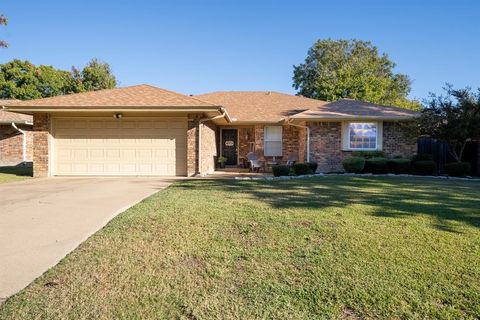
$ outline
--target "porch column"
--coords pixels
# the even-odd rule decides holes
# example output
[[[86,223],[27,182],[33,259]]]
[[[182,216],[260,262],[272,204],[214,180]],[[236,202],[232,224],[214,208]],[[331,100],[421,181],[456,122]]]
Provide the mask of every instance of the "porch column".
[[[255,151],[259,157],[264,158],[264,126],[262,125],[255,125],[254,129],[255,133]]]
[[[199,122],[201,115],[193,114],[188,116],[187,141],[187,176],[193,176],[197,174],[198,170],[198,153],[199,147],[198,143],[199,127]]]
[[[49,147],[50,125],[50,118],[49,114],[45,113],[35,113],[33,117],[33,177],[45,177],[49,175]]]

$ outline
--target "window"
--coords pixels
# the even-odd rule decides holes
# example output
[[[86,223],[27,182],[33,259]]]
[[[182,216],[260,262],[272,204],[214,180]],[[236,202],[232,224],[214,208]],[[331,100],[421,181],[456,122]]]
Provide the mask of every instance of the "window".
[[[266,126],[264,130],[264,156],[282,156],[282,126]]]
[[[363,123],[353,122],[348,124],[348,148],[351,149],[369,150],[373,150],[377,149],[377,136],[378,130],[377,123]]]

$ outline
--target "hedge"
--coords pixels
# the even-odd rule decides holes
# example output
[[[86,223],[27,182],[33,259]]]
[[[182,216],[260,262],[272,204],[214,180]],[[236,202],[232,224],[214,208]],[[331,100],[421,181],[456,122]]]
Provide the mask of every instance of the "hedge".
[[[314,173],[316,172],[318,167],[318,163],[316,162],[310,162],[306,163],[308,164],[312,172]]]
[[[276,166],[272,166],[272,170],[273,174],[275,177],[284,176],[288,176],[290,173],[290,168],[284,165],[274,165]]]
[[[414,172],[419,175],[435,175],[436,167],[436,163],[432,160],[419,160],[421,161],[417,161],[413,162],[413,164]]]
[[[364,166],[363,172],[377,174],[381,174],[388,173],[389,169],[388,170],[387,160],[386,158],[376,157],[374,158],[366,159],[365,164],[365,168]]]
[[[345,159],[344,159],[342,163],[343,166],[345,171],[349,173],[360,173],[363,171],[365,164],[365,158],[361,157],[350,157]]]
[[[351,157],[362,157],[366,159],[377,158],[385,158],[385,155],[383,151],[353,151],[351,155],[353,156]]]
[[[387,160],[387,164],[388,166],[389,172],[396,174],[407,174],[411,173],[411,159],[397,158],[395,159],[391,159]]]
[[[412,157],[412,162],[423,161],[429,161],[433,160],[433,155],[424,153],[419,153],[421,154],[417,154]]]
[[[466,176],[471,174],[471,164],[467,162],[452,162],[454,163],[449,163],[445,165],[445,167],[446,171],[449,176],[461,177]]]
[[[311,174],[312,172],[312,171],[309,165],[305,163],[297,163],[293,165],[293,170],[296,176],[297,175],[302,175]]]

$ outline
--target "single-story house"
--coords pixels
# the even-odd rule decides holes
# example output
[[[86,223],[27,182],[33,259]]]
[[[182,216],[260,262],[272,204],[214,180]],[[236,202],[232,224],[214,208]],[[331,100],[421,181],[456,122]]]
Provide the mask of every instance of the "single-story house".
[[[11,166],[30,163],[33,157],[33,151],[32,147],[33,141],[33,119],[31,115],[8,112],[0,108],[0,166]],[[0,105],[5,106],[11,103],[19,102],[15,100],[0,100]]]
[[[300,162],[317,161],[322,172],[342,170],[341,160],[353,150],[382,150],[389,156],[414,154],[416,150],[416,139],[408,135],[404,124],[416,117],[416,113],[405,109],[378,105],[351,100],[328,102],[275,92],[219,92],[188,96],[148,85],[138,85],[129,87],[68,95],[13,103],[7,106],[8,110],[20,113],[33,115],[34,145],[33,150],[34,176],[71,175],[141,175],[190,176],[210,173],[215,170],[216,160],[221,154],[227,158],[227,165],[239,165],[249,152],[254,152],[267,161],[284,161],[292,154],[297,154]]]

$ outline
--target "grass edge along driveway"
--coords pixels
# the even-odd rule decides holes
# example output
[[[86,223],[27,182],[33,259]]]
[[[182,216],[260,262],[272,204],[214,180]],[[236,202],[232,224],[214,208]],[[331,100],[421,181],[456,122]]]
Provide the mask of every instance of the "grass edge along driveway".
[[[32,167],[24,166],[19,166],[1,167],[0,165],[0,184],[4,183],[24,180],[28,179],[32,177]]]
[[[300,319],[311,318],[474,318],[480,314],[480,202],[478,182],[380,177],[361,177],[329,176],[309,179],[277,181],[193,180],[179,182],[147,199],[119,216],[31,285],[4,303],[0,310],[0,319],[53,318],[85,319],[90,318],[157,319],[162,318],[209,319],[278,318]]]

